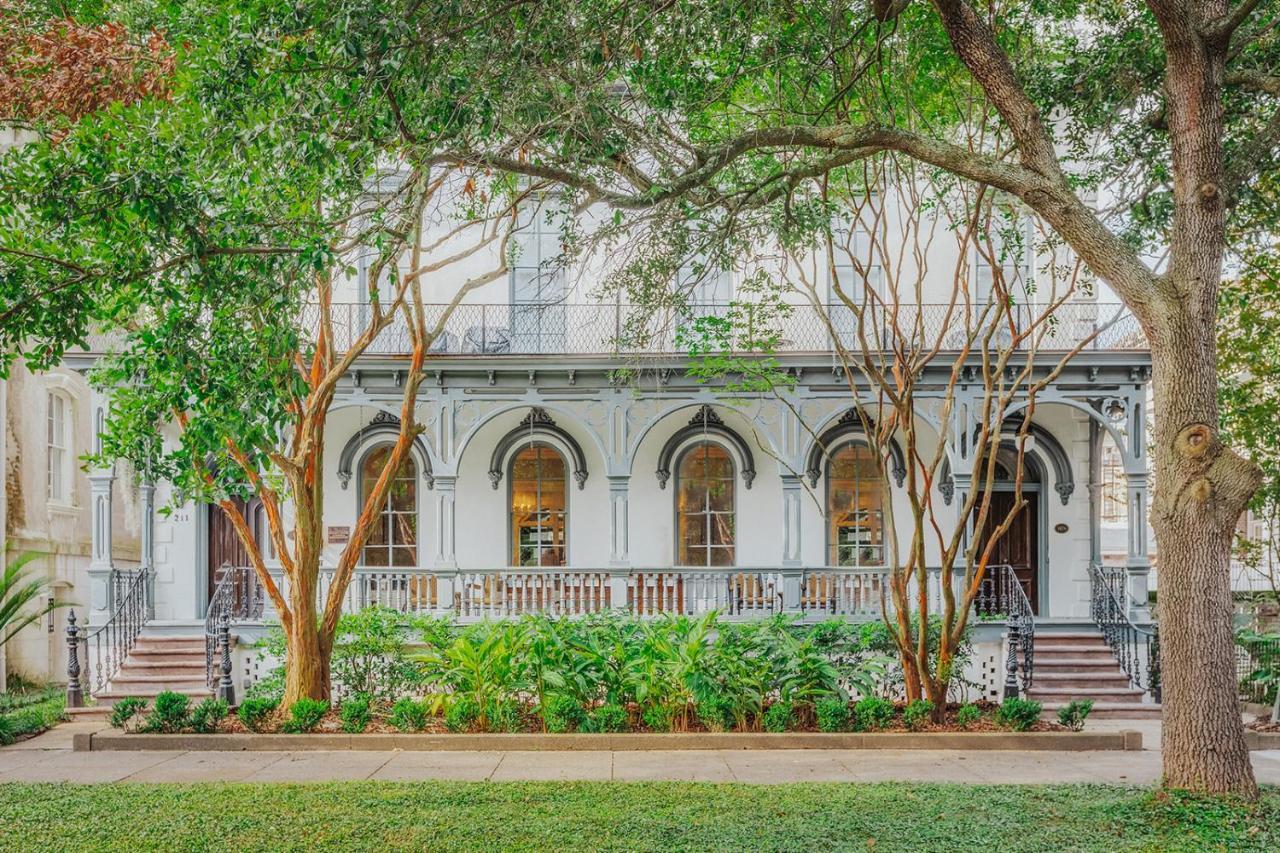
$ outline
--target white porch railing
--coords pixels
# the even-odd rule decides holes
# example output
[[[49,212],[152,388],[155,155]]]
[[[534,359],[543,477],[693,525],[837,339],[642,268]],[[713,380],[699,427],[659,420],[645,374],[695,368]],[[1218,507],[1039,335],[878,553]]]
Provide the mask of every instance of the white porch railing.
[[[799,613],[814,619],[835,618],[867,622],[881,617],[882,597],[892,615],[894,608],[885,569],[841,567],[778,567],[515,568],[480,571],[448,570],[427,568],[357,569],[343,596],[343,610],[350,613],[374,605],[409,613],[448,616],[464,621],[507,618],[534,613],[556,616],[576,616],[615,610],[649,618],[663,614],[697,615],[716,610],[728,619],[762,618],[778,612]],[[938,613],[942,602],[941,571],[931,567],[925,576],[930,610]],[[981,593],[974,606],[981,612],[1001,612],[998,595]],[[330,592],[333,570],[322,570],[317,593],[323,602]],[[912,610],[918,600],[917,581],[907,587]],[[960,582],[956,581],[956,597],[961,597]]]

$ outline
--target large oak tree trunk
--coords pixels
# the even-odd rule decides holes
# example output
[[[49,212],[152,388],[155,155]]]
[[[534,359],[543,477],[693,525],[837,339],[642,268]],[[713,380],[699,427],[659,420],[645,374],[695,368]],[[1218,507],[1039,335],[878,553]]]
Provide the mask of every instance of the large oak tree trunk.
[[[1236,699],[1229,554],[1236,521],[1257,485],[1257,469],[1218,440],[1217,382],[1212,309],[1207,307],[1198,318],[1174,310],[1152,337],[1155,404],[1160,415],[1154,426],[1152,456],[1154,463],[1155,491],[1151,519],[1159,546],[1159,618],[1164,710],[1162,750],[1166,786],[1220,793],[1257,794]]]

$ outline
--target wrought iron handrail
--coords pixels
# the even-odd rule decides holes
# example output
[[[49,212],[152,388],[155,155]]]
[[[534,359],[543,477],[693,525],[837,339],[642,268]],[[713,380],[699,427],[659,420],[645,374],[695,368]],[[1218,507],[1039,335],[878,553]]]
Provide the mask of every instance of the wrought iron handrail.
[[[1134,687],[1150,694],[1156,702],[1161,701],[1159,635],[1157,624],[1149,628],[1135,624],[1130,617],[1129,597],[1126,591],[1122,596],[1116,589],[1115,576],[1096,563],[1090,563],[1089,570],[1091,589],[1091,617]]]
[[[103,691],[113,678],[136,643],[147,618],[148,569],[142,568],[134,570],[112,569],[109,580],[112,606],[111,615],[105,623],[91,631],[84,626],[76,627],[74,612],[69,614],[67,631],[69,648],[68,671],[68,704],[73,707],[82,705],[84,693],[92,695]],[[83,667],[78,653],[83,648]]]
[[[1005,697],[1017,697],[1019,689],[1024,692],[1032,686],[1034,677],[1035,622],[1033,609],[1025,588],[1011,564],[988,565],[975,605],[979,613],[1004,615],[1008,629],[1008,649],[1006,663]]]
[[[221,568],[221,576],[210,599],[206,614],[204,627],[206,668],[206,680],[209,687],[216,687],[221,674],[215,666],[215,657],[218,652],[218,637],[220,624],[224,616],[229,620],[260,619],[264,609],[264,591],[253,568],[224,564]]]

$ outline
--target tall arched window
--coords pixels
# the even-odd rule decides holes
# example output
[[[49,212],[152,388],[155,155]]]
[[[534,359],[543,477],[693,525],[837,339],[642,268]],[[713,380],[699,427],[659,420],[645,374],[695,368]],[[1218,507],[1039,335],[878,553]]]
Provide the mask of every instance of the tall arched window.
[[[837,449],[828,462],[827,494],[828,506],[828,560],[834,566],[880,566],[884,564],[883,494],[881,477],[873,451],[863,444],[849,443]]]
[[[417,466],[411,456],[407,456],[399,468],[382,504],[372,532],[362,551],[361,565],[375,567],[411,567],[417,565],[418,525],[417,500]],[[360,468],[361,476],[360,500],[362,504],[387,465],[392,451],[392,444],[377,446],[366,454]]]
[[[543,442],[531,442],[515,454],[510,464],[510,500],[509,513],[511,528],[512,566],[567,566],[567,508],[566,463],[558,451]]]
[[[680,457],[676,470],[677,564],[684,566],[732,566],[735,562],[735,473],[733,460],[723,446],[704,440],[685,450]]]

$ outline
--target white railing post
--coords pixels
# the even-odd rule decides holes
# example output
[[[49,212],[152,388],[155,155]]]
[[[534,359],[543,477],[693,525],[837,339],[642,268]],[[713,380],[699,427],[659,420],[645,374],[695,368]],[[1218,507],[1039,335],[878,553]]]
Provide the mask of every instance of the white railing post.
[[[609,603],[612,609],[636,611],[638,602],[638,593],[636,603],[628,603],[628,593],[631,586],[631,570],[621,567],[610,570],[608,577]]]

